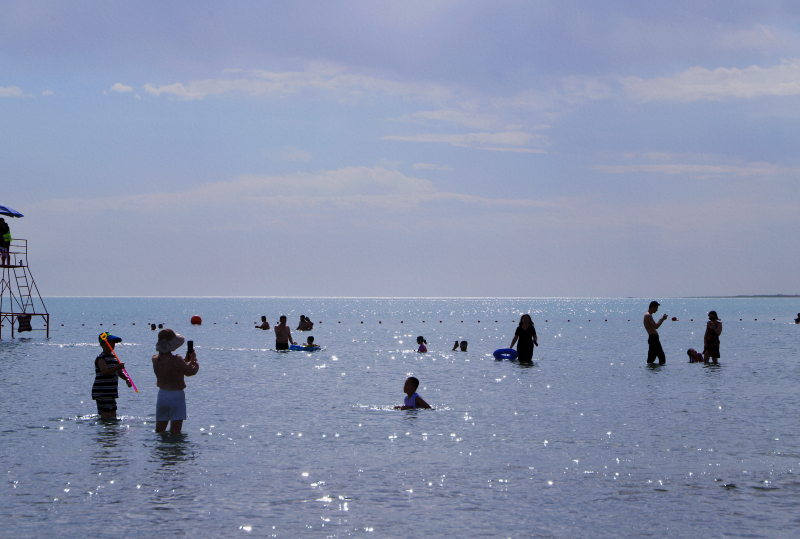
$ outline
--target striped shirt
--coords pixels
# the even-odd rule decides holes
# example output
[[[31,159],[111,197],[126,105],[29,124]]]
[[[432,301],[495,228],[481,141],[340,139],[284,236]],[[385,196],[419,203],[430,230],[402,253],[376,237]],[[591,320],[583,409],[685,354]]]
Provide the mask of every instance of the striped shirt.
[[[95,371],[96,375],[92,391],[92,399],[97,400],[106,400],[118,398],[118,379],[121,374],[121,370],[109,375],[102,375],[97,360],[103,359],[109,369],[114,368],[120,364],[114,355],[103,352],[95,359]]]

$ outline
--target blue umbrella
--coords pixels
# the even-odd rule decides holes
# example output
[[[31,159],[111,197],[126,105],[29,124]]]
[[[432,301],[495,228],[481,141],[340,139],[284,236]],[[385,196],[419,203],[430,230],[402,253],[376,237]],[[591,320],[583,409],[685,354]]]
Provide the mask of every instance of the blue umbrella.
[[[19,218],[23,217],[24,216],[20,213],[16,211],[11,208],[1,205],[0,206],[0,215]]]

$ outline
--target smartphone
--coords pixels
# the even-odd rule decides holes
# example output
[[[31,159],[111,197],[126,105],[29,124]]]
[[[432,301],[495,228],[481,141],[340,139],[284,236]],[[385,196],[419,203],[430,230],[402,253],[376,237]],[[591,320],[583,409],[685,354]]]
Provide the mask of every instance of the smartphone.
[[[193,340],[189,340],[188,342],[187,340],[187,355],[193,353],[194,351]]]

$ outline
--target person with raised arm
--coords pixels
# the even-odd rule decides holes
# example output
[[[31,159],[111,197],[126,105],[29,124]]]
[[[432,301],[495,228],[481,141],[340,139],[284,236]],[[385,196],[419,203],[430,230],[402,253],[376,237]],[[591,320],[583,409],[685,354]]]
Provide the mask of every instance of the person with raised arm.
[[[665,313],[657,323],[653,320],[653,316],[657,311],[660,304],[655,301],[651,301],[648,311],[645,313],[643,321],[645,329],[648,335],[648,347],[649,345],[647,360],[647,364],[653,364],[657,356],[659,359],[659,364],[662,365],[666,363],[666,359],[665,354],[661,345],[659,335],[657,330],[668,317]]]
[[[183,422],[187,416],[184,390],[186,386],[184,376],[195,376],[199,369],[196,354],[192,351],[187,353],[185,358],[172,353],[184,344],[184,336],[175,333],[173,329],[163,329],[158,334],[158,341],[156,345],[157,354],[151,358],[159,389],[156,406],[156,418],[155,433],[165,432],[169,424],[171,433],[176,434],[181,432]]]

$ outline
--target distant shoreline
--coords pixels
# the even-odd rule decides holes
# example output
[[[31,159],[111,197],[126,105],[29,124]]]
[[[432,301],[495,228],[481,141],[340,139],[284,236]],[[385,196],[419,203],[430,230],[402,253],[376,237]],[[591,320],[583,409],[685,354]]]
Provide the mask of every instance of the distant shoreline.
[[[724,296],[692,296],[686,298],[688,299],[730,299],[753,298],[800,298],[800,295],[792,295],[776,294],[774,295],[746,295]]]

